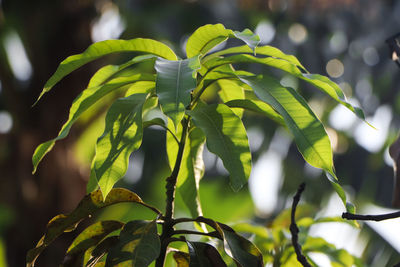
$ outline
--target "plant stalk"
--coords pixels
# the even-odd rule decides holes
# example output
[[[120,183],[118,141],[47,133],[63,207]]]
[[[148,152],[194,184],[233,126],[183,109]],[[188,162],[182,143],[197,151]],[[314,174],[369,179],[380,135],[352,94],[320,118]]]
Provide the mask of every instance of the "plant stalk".
[[[174,233],[174,221],[173,217],[174,211],[174,205],[176,186],[177,179],[179,171],[183,156],[189,125],[189,119],[185,117],[182,123],[183,128],[176,161],[172,172],[170,176],[166,180],[166,208],[163,226],[162,224],[161,245],[160,254],[156,261],[156,267],[163,267],[166,255],[167,248],[169,243],[168,240]]]

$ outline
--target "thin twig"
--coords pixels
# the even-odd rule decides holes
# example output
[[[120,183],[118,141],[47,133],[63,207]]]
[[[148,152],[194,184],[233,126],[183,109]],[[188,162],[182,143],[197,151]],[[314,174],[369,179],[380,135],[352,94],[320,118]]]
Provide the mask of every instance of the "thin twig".
[[[187,230],[175,230],[173,233],[173,235],[191,234],[196,235],[202,235],[211,237],[220,238],[220,236],[218,232],[216,231],[205,233],[207,232],[202,232]]]
[[[390,213],[387,214],[373,215],[366,215],[354,214],[347,212],[342,213],[342,217],[343,219],[354,220],[361,220],[380,221],[390,219],[399,218],[400,216],[400,211],[396,212]]]
[[[311,266],[306,257],[302,254],[302,250],[300,245],[298,242],[298,237],[299,229],[296,224],[295,220],[295,216],[296,208],[300,200],[301,194],[304,191],[305,187],[305,183],[302,183],[299,187],[297,192],[293,199],[291,214],[291,218],[290,231],[292,235],[292,242],[295,252],[297,256],[297,260],[304,266],[307,267],[311,267]]]

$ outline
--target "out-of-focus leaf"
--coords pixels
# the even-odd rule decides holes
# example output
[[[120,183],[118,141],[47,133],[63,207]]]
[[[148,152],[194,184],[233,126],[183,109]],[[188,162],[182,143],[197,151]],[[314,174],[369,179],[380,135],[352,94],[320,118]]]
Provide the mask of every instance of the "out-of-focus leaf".
[[[205,133],[207,146],[208,150],[221,158],[225,167],[228,171],[230,175],[230,180],[233,190],[238,191],[247,181],[249,177],[251,168],[251,158],[246,131],[240,118],[236,116],[230,108],[223,104],[215,105],[214,104],[202,107],[197,106],[194,110],[186,112],[193,118],[194,124],[198,127]]]
[[[127,40],[108,40],[95,43],[89,46],[83,53],[70,56],[60,63],[56,71],[49,79],[46,83],[37,101],[57,83],[64,77],[85,64],[103,56],[113,53],[120,52],[142,52],[152,54],[171,60],[176,60],[177,58],[174,52],[169,47],[162,43],[154,40],[138,38],[137,39]]]
[[[174,124],[176,128],[178,124],[183,118],[185,109],[190,103],[191,99],[190,94],[192,90],[196,88],[196,80],[195,71],[200,68],[200,62],[198,56],[184,60],[172,61],[158,58],[155,64],[155,68],[157,72],[156,85],[156,90],[162,110],[167,116],[171,118]]]
[[[190,259],[190,267],[222,267],[227,266],[223,260],[217,249],[210,245],[206,243],[200,242],[195,242],[187,241],[189,251]]]
[[[232,228],[237,232],[241,232],[254,234],[260,237],[264,238],[268,238],[269,236],[268,232],[266,228],[266,227],[258,225],[254,225],[247,223],[239,223],[232,226]]]
[[[42,251],[61,234],[64,232],[74,230],[80,221],[89,217],[100,209],[117,203],[126,202],[131,202],[139,204],[149,208],[159,214],[158,210],[143,202],[138,195],[128,190],[120,188],[115,188],[108,194],[106,199],[104,201],[103,198],[102,191],[98,190],[85,196],[74,211],[67,215],[61,214],[56,216],[50,220],[46,228],[46,232],[37,244],[36,247],[28,251],[27,256],[27,267],[33,266],[37,258]]]
[[[137,63],[143,62],[152,59],[153,59],[157,58],[153,55],[141,55],[143,56],[138,56],[120,65],[107,65],[99,69],[91,78],[87,87],[91,87],[98,86],[104,83],[111,78],[116,74],[122,70],[131,66]]]
[[[130,154],[139,148],[141,144],[143,131],[142,124],[142,108],[146,98],[146,94],[135,94],[124,98],[118,99],[110,108],[106,116],[106,123],[104,133],[98,140],[96,146],[96,153],[93,166],[94,170],[90,178],[96,180],[105,198],[115,183],[124,176],[127,170]]]
[[[143,267],[147,266],[159,256],[161,244],[157,231],[157,226],[155,221],[150,222],[146,221],[135,220],[127,223],[122,230],[119,237],[119,241],[109,252],[107,256],[106,263],[107,266],[132,266]]]
[[[93,248],[110,233],[117,230],[122,228],[125,225],[121,222],[117,221],[100,221],[89,226],[80,234],[76,237],[68,249],[63,263],[63,267],[72,266],[82,266],[86,264],[84,260],[84,255],[86,250]]]
[[[72,126],[82,113],[88,109],[101,98],[106,95],[112,91],[117,89],[121,87],[141,80],[154,81],[154,76],[147,74],[139,74],[130,77],[126,77],[116,78],[107,83],[103,85],[98,86],[85,89],[84,91],[75,98],[69,112],[69,117],[67,121],[63,126],[60,131],[57,137],[42,144],[37,147],[34,153],[32,159],[33,167],[33,174],[36,170],[37,166],[44,156],[51,150],[55,143],[55,142],[64,138],[67,136]]]
[[[274,110],[271,106],[264,102],[258,100],[242,99],[234,99],[236,100],[232,100],[225,103],[226,105],[232,108],[240,108],[258,113],[262,115],[264,115],[273,120],[281,125],[284,125],[284,120],[282,116]]]
[[[173,252],[173,257],[177,265],[177,267],[189,267],[189,264],[190,258],[189,254],[181,251],[177,251]]]

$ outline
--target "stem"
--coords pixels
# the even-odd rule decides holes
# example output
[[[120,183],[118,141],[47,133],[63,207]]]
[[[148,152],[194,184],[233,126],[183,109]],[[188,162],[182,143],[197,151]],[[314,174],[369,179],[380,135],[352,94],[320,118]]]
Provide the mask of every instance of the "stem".
[[[163,267],[166,255],[167,248],[171,237],[174,233],[174,218],[173,220],[174,206],[175,192],[177,179],[180,167],[181,164],[189,126],[189,119],[185,118],[182,123],[183,126],[181,138],[178,151],[177,158],[175,163],[174,168],[171,174],[166,180],[166,208],[163,226],[162,224],[161,245],[160,254],[156,261],[156,267]]]

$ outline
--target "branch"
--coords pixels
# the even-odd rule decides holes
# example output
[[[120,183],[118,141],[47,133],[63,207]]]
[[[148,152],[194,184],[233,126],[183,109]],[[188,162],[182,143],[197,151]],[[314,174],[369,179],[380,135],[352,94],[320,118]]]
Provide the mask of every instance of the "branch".
[[[198,235],[202,235],[206,236],[213,237],[220,239],[222,239],[221,238],[218,232],[216,231],[205,233],[207,232],[202,232],[187,230],[175,230],[173,233],[173,235],[189,234]]]
[[[400,211],[396,212],[390,213],[387,214],[373,215],[364,215],[354,214],[346,212],[342,213],[342,217],[343,219],[354,220],[361,220],[380,221],[390,219],[399,218],[400,216]]]
[[[311,267],[311,266],[306,257],[302,254],[302,250],[300,245],[298,242],[298,236],[299,230],[296,224],[295,220],[295,216],[296,208],[300,200],[301,194],[304,191],[305,187],[305,183],[302,183],[299,187],[297,192],[293,199],[291,215],[291,218],[290,231],[292,235],[292,242],[295,252],[297,256],[297,260],[304,266],[307,267]]]

